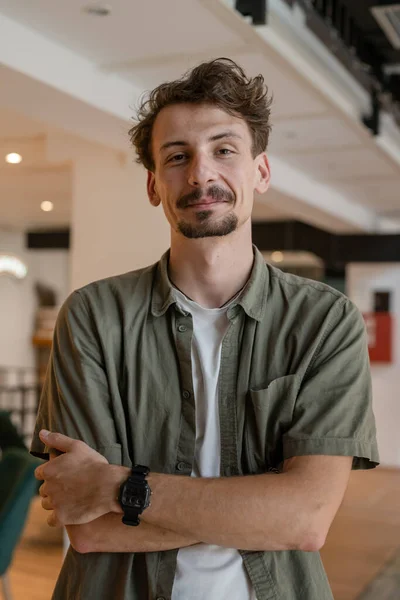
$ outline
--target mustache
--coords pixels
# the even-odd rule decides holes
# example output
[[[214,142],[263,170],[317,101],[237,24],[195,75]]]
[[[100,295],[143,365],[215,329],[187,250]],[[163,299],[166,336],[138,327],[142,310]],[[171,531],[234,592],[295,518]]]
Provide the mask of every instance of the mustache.
[[[177,203],[177,208],[182,209],[195,204],[205,197],[209,197],[216,201],[224,201],[234,203],[236,198],[234,194],[230,190],[226,190],[221,187],[216,185],[212,185],[205,190],[200,189],[196,189],[180,198]]]

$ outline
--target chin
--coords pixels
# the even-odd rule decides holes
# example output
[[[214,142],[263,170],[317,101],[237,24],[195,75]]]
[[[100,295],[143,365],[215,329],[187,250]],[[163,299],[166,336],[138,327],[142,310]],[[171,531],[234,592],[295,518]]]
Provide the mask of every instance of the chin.
[[[217,222],[189,223],[185,221],[179,221],[177,229],[178,231],[187,238],[192,239],[196,239],[210,237],[224,237],[236,231],[238,224],[238,217],[232,213]]]

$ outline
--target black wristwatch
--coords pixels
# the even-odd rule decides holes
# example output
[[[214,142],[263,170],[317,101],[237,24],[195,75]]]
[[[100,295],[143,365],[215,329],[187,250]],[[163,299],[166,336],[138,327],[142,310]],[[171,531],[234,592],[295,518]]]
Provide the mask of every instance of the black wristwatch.
[[[151,489],[145,478],[150,472],[148,467],[141,465],[134,465],[130,477],[121,485],[119,500],[124,513],[122,520],[124,524],[132,526],[138,526],[140,522],[139,516],[150,504]]]

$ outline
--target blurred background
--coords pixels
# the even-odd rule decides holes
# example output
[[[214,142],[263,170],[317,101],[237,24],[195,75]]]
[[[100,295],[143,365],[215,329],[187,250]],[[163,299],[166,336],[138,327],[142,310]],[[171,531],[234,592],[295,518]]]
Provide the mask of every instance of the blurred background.
[[[169,246],[169,228],[161,210],[154,210],[147,201],[144,169],[136,164],[127,133],[142,93],[208,59],[226,56],[238,62],[251,75],[262,73],[274,97],[269,155],[273,183],[268,193],[255,199],[252,236],[267,260],[283,270],[325,282],[347,294],[363,312],[367,324],[381,467],[373,472],[352,473],[349,488],[322,554],[336,600],[400,599],[400,350],[400,2],[383,0],[111,0],[107,4],[73,0],[57,2],[50,0],[0,0],[0,446],[4,454],[0,466],[0,537],[0,570],[4,599],[49,600],[63,557],[62,532],[48,528],[31,478],[35,464],[26,458],[56,318],[59,307],[72,290],[97,279],[154,263]],[[5,480],[10,469],[20,473],[20,489],[25,499],[10,533]]]

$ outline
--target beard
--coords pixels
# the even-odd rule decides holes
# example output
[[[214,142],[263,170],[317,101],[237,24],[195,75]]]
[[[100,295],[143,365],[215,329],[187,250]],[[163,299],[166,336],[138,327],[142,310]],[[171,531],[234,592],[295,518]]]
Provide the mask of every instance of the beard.
[[[177,225],[178,231],[187,238],[194,239],[209,237],[219,237],[228,235],[236,230],[238,225],[238,218],[232,211],[223,217],[219,218],[217,221],[213,219],[213,210],[203,210],[196,213],[196,223],[191,223],[184,220],[179,221]],[[210,197],[217,201],[223,201],[234,205],[236,199],[234,194],[216,185],[211,185],[204,194],[200,188],[180,198],[177,204],[178,208],[185,208],[198,201],[204,196]]]
[[[236,230],[238,225],[238,217],[232,212],[222,218],[218,222],[212,221],[212,211],[205,211],[200,212],[196,215],[199,222],[194,224],[183,221],[178,222],[178,231],[188,238],[195,239],[209,237],[219,237],[228,235]]]

